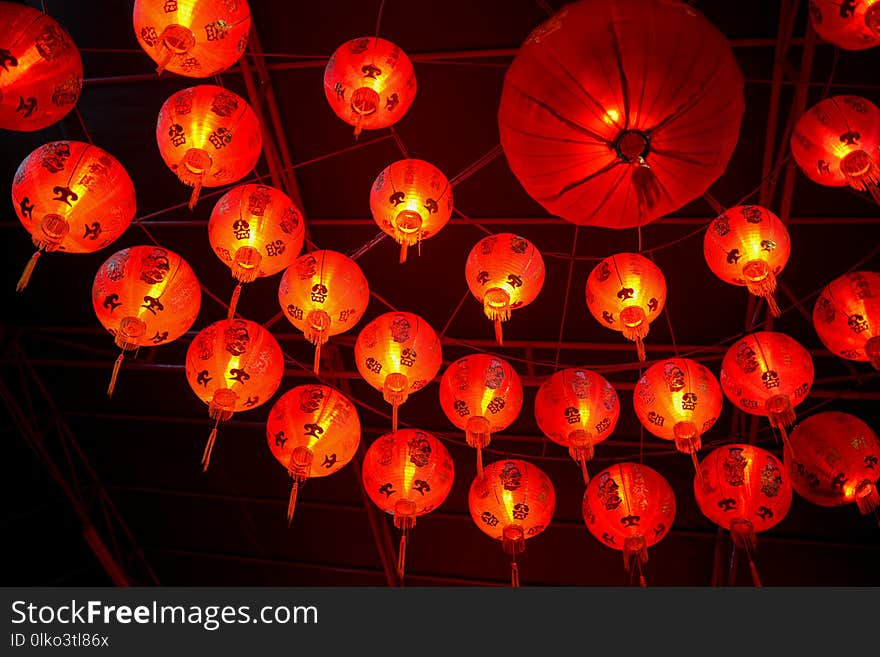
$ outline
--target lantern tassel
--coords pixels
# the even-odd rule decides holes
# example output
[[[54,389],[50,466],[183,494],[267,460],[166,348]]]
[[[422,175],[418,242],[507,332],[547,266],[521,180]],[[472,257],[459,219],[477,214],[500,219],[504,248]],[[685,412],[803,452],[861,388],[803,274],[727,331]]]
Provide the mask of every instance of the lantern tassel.
[[[511,562],[511,588],[520,588],[520,580],[518,566],[514,555]]]
[[[397,432],[398,428],[398,413],[399,403],[395,402],[392,405],[392,432]]]
[[[287,511],[287,526],[290,527],[292,522],[298,495],[299,483],[298,479],[294,479],[291,489]]]
[[[646,352],[644,343],[642,338],[640,336],[635,339],[637,350],[637,355],[640,362],[646,362]]]
[[[690,454],[692,461],[696,474],[698,480],[701,485],[703,484],[703,480],[702,471],[700,467],[696,452],[696,450],[691,450]]]
[[[646,579],[643,573],[643,569],[641,561],[638,561],[637,564],[639,576],[639,584],[642,589],[647,587]]]
[[[775,295],[777,288],[777,281],[775,275],[770,271],[768,266],[761,261],[755,261],[761,263],[764,268],[763,271],[766,275],[759,280],[751,280],[746,277],[746,287],[751,294],[761,297],[765,300],[773,317],[780,317],[781,313],[780,309],[775,299]]]
[[[227,321],[231,321],[234,317],[240,297],[242,289],[242,283],[238,283],[235,288],[231,297],[228,309]]]
[[[156,70],[157,76],[161,76],[168,64],[169,64],[175,53],[168,46],[163,39],[160,43],[161,43],[162,54],[158,61]]]
[[[398,556],[397,571],[398,578],[402,583],[404,579],[407,538],[407,534],[406,530],[403,530],[400,539]]]
[[[108,386],[107,393],[108,397],[112,397],[115,387],[117,380],[118,375],[123,361],[125,352],[123,350],[119,355],[114,364],[111,375],[110,381]]]
[[[313,371],[316,376],[318,376],[320,372],[321,354],[321,344],[319,341],[315,346],[314,358],[313,363]]]
[[[193,210],[198,201],[202,187],[201,178],[194,183],[188,206],[189,210]]]
[[[584,484],[589,484],[590,479],[586,463],[586,459],[582,454],[579,460],[580,464],[583,478]]]
[[[405,237],[401,242],[401,247],[399,261],[400,264],[405,263],[407,259],[407,253],[408,245],[407,240]]]
[[[479,477],[482,478],[484,474],[482,452],[482,448],[479,446],[476,447],[477,457],[477,472]]]
[[[212,453],[215,443],[220,419],[218,417],[215,421],[215,425],[210,434],[203,453],[202,460],[203,472],[206,472],[209,466]]]
[[[753,584],[757,588],[762,588],[762,583],[755,563],[752,555],[752,551],[747,544],[745,550],[747,556],[748,562]]]
[[[31,278],[34,269],[41,254],[41,250],[37,250],[30,258],[23,271],[16,287],[16,291],[19,292],[23,291],[27,286]]]
[[[496,318],[494,321],[495,337],[496,341],[499,346],[503,346],[503,336],[502,323],[500,318]]]

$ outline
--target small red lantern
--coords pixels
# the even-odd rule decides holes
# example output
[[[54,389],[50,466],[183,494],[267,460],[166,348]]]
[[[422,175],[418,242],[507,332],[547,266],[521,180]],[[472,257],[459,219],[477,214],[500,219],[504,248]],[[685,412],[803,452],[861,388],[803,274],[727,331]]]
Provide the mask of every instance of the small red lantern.
[[[361,269],[354,260],[338,252],[326,250],[316,250],[301,256],[295,260],[283,274],[279,286],[278,299],[286,318],[316,347],[313,368],[315,374],[319,374],[321,346],[332,336],[345,332],[359,322],[368,305],[370,297],[368,282]]]
[[[287,514],[288,526],[292,521],[299,488],[310,478],[328,476],[338,471],[350,462],[357,451],[360,441],[361,431],[359,419],[355,406],[344,394],[328,386],[317,384],[309,384],[292,388],[277,400],[270,411],[266,429],[268,444],[273,455],[287,470],[293,480]]]
[[[381,510],[393,515],[395,525],[401,532],[397,569],[398,577],[402,580],[404,576],[406,547],[410,532],[418,517],[429,513],[444,503],[451,490],[454,478],[454,467],[452,458],[444,445],[430,433],[417,429],[403,429],[378,438],[366,451],[362,469],[363,485],[370,498]]]
[[[788,231],[780,219],[770,211],[759,206],[746,205],[730,208],[711,222],[704,235],[704,257],[709,267],[718,278],[730,284],[746,287],[751,294],[764,298],[773,316],[780,317],[780,311],[774,297],[777,286],[777,277],[787,263],[790,253],[790,241]]]
[[[855,1],[835,0],[810,0],[809,5],[811,25],[817,34],[826,41],[844,50],[864,50],[880,44],[880,0],[859,0]]]
[[[795,491],[803,498],[816,505],[830,507],[855,503],[862,514],[874,513],[880,506],[880,495],[877,490],[877,483],[880,478],[880,438],[865,422],[850,414],[834,411],[826,411],[814,415],[800,422],[791,434],[788,447],[785,451],[785,462]]]
[[[446,370],[441,378],[439,398],[441,407],[449,420],[457,427],[465,432],[467,444],[477,449],[477,474],[483,473],[482,449],[490,444],[491,434],[500,432],[507,428],[518,418],[523,402],[523,391],[519,375],[507,361],[489,354],[477,353],[457,359]]]
[[[262,152],[262,136],[260,123],[249,104],[234,92],[212,85],[199,85],[178,91],[170,96],[161,107],[156,130],[156,136],[161,156],[166,164],[184,184],[194,187],[188,204],[191,209],[195,206],[202,187],[216,187],[238,182],[254,168]]]
[[[0,129],[29,132],[49,127],[64,118],[75,106],[79,99],[82,86],[83,70],[80,52],[68,33],[56,20],[41,11],[17,2],[0,2],[0,99]]]
[[[410,59],[397,45],[379,37],[363,37],[350,40],[340,45],[327,62],[324,73],[324,89],[327,100],[338,117],[355,128],[354,134],[357,139],[362,129],[374,130],[392,126],[404,116],[415,98],[417,88],[415,73]]]
[[[431,326],[416,314],[396,311],[383,314],[377,317],[362,328],[355,342],[355,359],[358,370],[363,378],[374,388],[382,392],[384,400],[392,406],[392,433],[397,431],[398,407],[403,404],[411,393],[420,390],[436,376],[442,363],[442,350],[440,340]]]
[[[796,418],[795,407],[806,398],[812,386],[814,375],[814,366],[809,352],[795,340],[785,334],[777,332],[762,331],[747,335],[730,346],[723,359],[720,376],[720,383],[727,398],[743,411],[750,414],[767,417],[773,427],[779,430],[784,442],[788,440],[786,428],[792,425]]]
[[[477,475],[470,486],[468,502],[471,516],[476,526],[492,538],[501,541],[505,553],[510,554],[512,559],[511,584],[515,587],[519,587],[519,576],[516,555],[524,551],[526,540],[534,537],[544,531],[551,521],[555,510],[556,495],[552,482],[543,470],[526,461],[515,459],[494,461],[486,467],[482,475]]]
[[[41,252],[91,253],[101,250],[115,241],[127,230],[136,212],[136,198],[134,186],[124,167],[111,155],[101,148],[77,141],[56,141],[44,145],[31,152],[19,166],[12,183],[12,199],[19,219],[30,234],[37,250],[25,268],[17,287],[18,292],[26,287]]]
[[[136,350],[143,346],[157,346],[175,341],[191,328],[199,313],[201,304],[201,289],[195,273],[185,260],[177,254],[160,247],[150,246],[136,246],[118,251],[103,263],[98,270],[92,288],[92,305],[99,322],[114,336],[115,344],[122,350],[115,363],[107,393],[112,396],[120,367],[126,351]]]
[[[867,271],[855,271],[843,275],[834,280],[823,289],[815,304],[812,317],[815,330],[823,343],[830,351],[844,359],[856,361],[869,361],[875,369],[880,370],[880,273]]]
[[[604,259],[591,271],[586,284],[586,301],[588,308],[596,320],[604,326],[622,332],[627,339],[636,342],[639,361],[645,361],[646,355],[643,341],[649,331],[650,323],[657,318],[665,305],[666,295],[666,282],[661,270],[649,259],[637,253],[620,253]]]
[[[556,372],[542,383],[535,397],[535,418],[541,431],[554,442],[568,448],[571,457],[580,464],[585,484],[590,480],[585,463],[594,457],[594,446],[609,437],[613,432],[618,421],[620,409],[618,396],[613,386],[603,377],[597,373],[583,368],[569,368]]]
[[[543,286],[545,274],[544,264],[540,251],[528,240],[510,233],[501,233],[483,238],[471,249],[466,262],[466,277],[469,288],[474,297],[483,304],[485,315],[495,323],[495,336],[499,345],[503,344],[503,339],[501,323],[509,319],[512,310],[526,306],[536,298]]]
[[[272,276],[288,267],[301,252],[305,235],[305,226],[301,211],[293,201],[280,190],[264,185],[245,184],[233,188],[221,197],[214,206],[208,225],[209,241],[215,253],[231,270],[232,275],[238,282],[229,305],[227,320],[234,317],[242,285],[253,281],[260,277]]]
[[[880,204],[880,170],[877,165],[880,154],[880,108],[863,97],[851,95],[842,95],[825,98],[817,103],[797,120],[791,138],[791,151],[796,162],[807,177],[821,185],[834,187],[849,186],[860,191],[868,191],[876,202]]]
[[[676,511],[676,503],[673,489],[664,477],[655,470],[642,464],[623,462],[604,469],[590,481],[584,493],[582,507],[585,524],[592,535],[606,545],[623,553],[624,566],[631,579],[637,568],[641,586],[647,586],[642,570],[648,559],[648,548],[659,542],[672,528]]]
[[[395,162],[385,168],[375,180],[370,192],[370,206],[373,219],[384,232],[392,237],[401,245],[400,262],[406,262],[407,248],[417,244],[420,251],[421,241],[435,235],[449,221],[453,208],[453,195],[452,188],[444,174],[429,162],[416,159],[403,159]]]
[[[189,345],[186,357],[186,376],[190,386],[197,396],[208,405],[210,418],[216,420],[202,456],[203,471],[207,470],[215,441],[219,422],[230,419],[233,413],[253,409],[269,401],[279,387],[284,371],[283,353],[274,337],[258,323],[242,319],[218,321],[201,330]]]
[[[133,21],[134,32],[141,47],[157,63],[157,73],[161,74],[166,69],[183,76],[205,78],[220,73],[237,62],[246,48],[251,22],[248,0],[134,0]]]
[[[753,445],[743,444],[729,444],[718,448],[709,453],[701,464],[702,476],[694,479],[694,494],[700,510],[709,520],[730,532],[735,546],[745,550],[755,586],[761,586],[753,556],[757,543],[756,534],[769,530],[783,520],[789,510],[792,500],[792,483],[782,462],[770,452]]]

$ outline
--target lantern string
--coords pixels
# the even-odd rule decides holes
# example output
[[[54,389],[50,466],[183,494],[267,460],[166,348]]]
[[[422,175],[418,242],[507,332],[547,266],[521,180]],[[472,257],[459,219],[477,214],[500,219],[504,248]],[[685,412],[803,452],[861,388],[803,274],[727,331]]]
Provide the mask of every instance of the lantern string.
[[[410,157],[409,153],[399,134],[393,126],[389,126],[390,135],[394,141],[403,158],[407,159],[411,158]]]
[[[78,104],[74,106],[74,110],[86,139],[90,145],[94,145],[94,142],[88,129],[87,128],[80,110]]]
[[[569,263],[563,304],[560,323],[557,339],[554,362],[554,371],[558,371],[565,325],[570,296],[570,292],[575,261],[574,256],[576,253],[579,234],[579,226],[575,226],[574,234],[572,239],[571,256]]]
[[[535,0],[537,6],[543,10],[551,17],[555,15],[555,10],[544,0]]]
[[[498,144],[467,166],[460,172],[449,180],[450,186],[455,187],[464,181],[500,156],[503,152],[502,145]]]
[[[487,235],[495,235],[492,231],[463,213],[457,207],[453,207],[453,213],[458,216],[465,220],[468,224],[472,225],[482,231]]]
[[[466,290],[463,295],[461,299],[450,316],[443,328],[438,335],[440,338],[444,337],[461,308],[470,295],[470,291]]]
[[[375,29],[375,37],[378,38],[380,33],[380,29],[385,5],[385,0],[381,0],[379,8],[378,13]]]

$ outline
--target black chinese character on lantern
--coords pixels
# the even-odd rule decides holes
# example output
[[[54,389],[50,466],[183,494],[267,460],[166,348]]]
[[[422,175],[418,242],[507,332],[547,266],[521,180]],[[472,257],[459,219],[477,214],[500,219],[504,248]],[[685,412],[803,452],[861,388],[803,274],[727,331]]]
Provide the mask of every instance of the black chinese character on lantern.
[[[400,361],[401,365],[408,367],[412,367],[417,359],[417,353],[414,349],[410,348],[406,348],[402,350],[400,357]]]
[[[15,111],[22,113],[23,118],[28,118],[35,110],[37,106],[37,99],[34,97],[29,97],[26,99],[22,96],[20,96],[18,105]]]
[[[177,147],[186,143],[186,138],[184,128],[179,124],[172,124],[168,131],[168,135],[173,146]]]
[[[141,307],[146,309],[154,315],[156,315],[158,310],[160,312],[164,310],[164,307],[159,298],[153,297],[147,295],[143,297],[143,301],[145,302]]]
[[[250,375],[243,369],[235,368],[231,368],[229,372],[228,378],[236,383],[243,384],[250,379]]]
[[[283,254],[286,248],[285,243],[281,240],[275,240],[274,242],[270,242],[266,244],[266,252],[269,257],[274,257]]]
[[[243,219],[238,219],[232,225],[234,237],[238,240],[250,239],[250,230],[249,223]]]
[[[382,370],[382,364],[375,360],[375,359],[371,357],[366,359],[365,364],[366,368],[370,371],[377,374]]]
[[[517,503],[513,508],[512,515],[514,519],[520,521],[524,520],[528,517],[529,513],[529,506],[524,503]]]
[[[310,297],[313,302],[320,303],[324,303],[328,295],[328,289],[324,284],[319,283],[314,285],[311,289]]]
[[[286,308],[288,315],[294,319],[298,320],[302,320],[304,315],[303,310],[296,306],[292,304],[288,304]]]
[[[231,142],[233,135],[229,129],[223,127],[219,127],[211,133],[208,138],[209,141],[215,149],[219,150],[223,148]]]

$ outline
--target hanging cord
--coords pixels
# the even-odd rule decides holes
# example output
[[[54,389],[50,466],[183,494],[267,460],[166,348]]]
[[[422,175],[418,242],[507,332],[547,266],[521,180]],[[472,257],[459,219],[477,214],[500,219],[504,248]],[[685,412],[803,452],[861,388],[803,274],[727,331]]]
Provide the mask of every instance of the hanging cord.
[[[516,555],[514,552],[511,556],[511,588],[520,588],[520,580],[518,566],[516,559]]]

